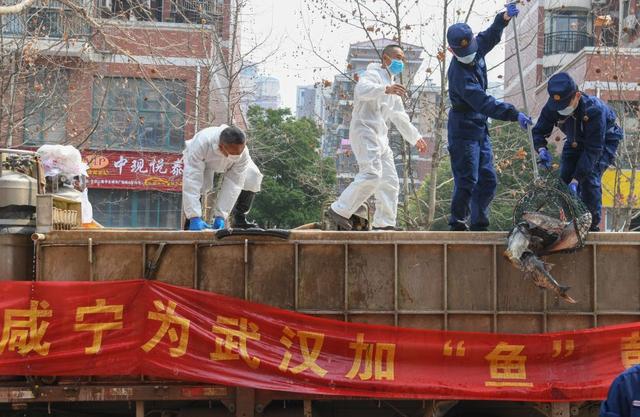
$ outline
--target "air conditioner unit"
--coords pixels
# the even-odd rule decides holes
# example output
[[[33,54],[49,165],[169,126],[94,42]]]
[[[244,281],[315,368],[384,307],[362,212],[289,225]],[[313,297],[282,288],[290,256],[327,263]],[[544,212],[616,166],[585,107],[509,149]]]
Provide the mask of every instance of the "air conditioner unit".
[[[104,11],[112,11],[112,5],[113,0],[99,0],[97,1],[98,5],[98,9]]]
[[[592,5],[595,6],[600,6],[607,5],[609,2],[609,0],[592,0]]]

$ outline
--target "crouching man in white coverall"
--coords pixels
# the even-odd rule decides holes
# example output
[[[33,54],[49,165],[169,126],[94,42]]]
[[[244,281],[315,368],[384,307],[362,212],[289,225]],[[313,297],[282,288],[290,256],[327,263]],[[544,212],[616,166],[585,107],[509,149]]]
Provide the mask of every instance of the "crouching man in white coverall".
[[[220,229],[225,227],[225,223],[231,214],[234,219],[234,227],[247,228],[258,226],[247,222],[246,218],[256,193],[259,192],[263,176],[250,157],[244,132],[236,127],[222,126],[205,128],[197,133],[193,139],[186,141],[186,148],[183,153],[184,166],[183,179],[183,209],[189,224],[188,230],[202,230],[207,228]],[[213,225],[209,225],[202,218],[201,195],[203,200],[212,187],[214,173],[224,173],[224,179],[216,201],[213,213],[215,217]]]
[[[351,145],[359,167],[359,171],[354,180],[344,191],[328,211],[329,215],[342,230],[352,230],[352,225],[349,219],[371,195],[375,195],[375,213],[372,226],[374,230],[402,230],[396,227],[397,208],[399,192],[399,182],[392,151],[389,145],[387,121],[392,121],[406,141],[416,146],[419,152],[426,152],[427,145],[418,130],[412,125],[403,105],[402,98],[406,96],[406,90],[402,85],[393,83],[393,76],[401,73],[404,68],[404,53],[400,45],[390,45],[384,48],[382,55],[382,64],[376,63],[370,64],[355,86],[352,119],[350,126]]]

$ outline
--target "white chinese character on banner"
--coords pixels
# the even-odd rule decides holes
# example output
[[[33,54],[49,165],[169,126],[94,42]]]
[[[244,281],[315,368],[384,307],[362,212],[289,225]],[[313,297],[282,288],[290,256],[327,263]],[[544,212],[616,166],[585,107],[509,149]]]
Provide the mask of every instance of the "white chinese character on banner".
[[[120,155],[119,160],[114,162],[114,167],[118,169],[119,171],[120,176],[122,173],[123,168],[125,167],[128,161],[128,159],[123,157],[124,156]]]
[[[140,158],[132,161],[131,172],[134,173],[148,173],[148,169],[144,169],[144,159]]]
[[[164,167],[165,163],[163,158],[155,160],[155,158],[150,162],[151,170],[152,168],[152,173],[157,174],[155,173],[166,174],[168,170]]]
[[[180,159],[176,159],[172,164],[172,176],[181,176],[183,173],[183,163],[181,157]]]

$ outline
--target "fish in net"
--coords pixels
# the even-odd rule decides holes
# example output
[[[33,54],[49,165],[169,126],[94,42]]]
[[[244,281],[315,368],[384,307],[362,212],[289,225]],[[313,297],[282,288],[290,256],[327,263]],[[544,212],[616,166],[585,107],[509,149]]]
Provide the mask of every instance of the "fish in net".
[[[591,224],[591,215],[582,201],[571,193],[566,185],[558,178],[549,176],[543,180],[537,180],[519,201],[514,209],[513,219],[514,227],[509,235],[504,255],[512,265],[524,272],[525,279],[531,279],[537,287],[551,290],[560,298],[570,303],[577,303],[568,293],[569,287],[558,283],[550,273],[552,265],[539,258],[554,253],[573,252],[584,246]]]

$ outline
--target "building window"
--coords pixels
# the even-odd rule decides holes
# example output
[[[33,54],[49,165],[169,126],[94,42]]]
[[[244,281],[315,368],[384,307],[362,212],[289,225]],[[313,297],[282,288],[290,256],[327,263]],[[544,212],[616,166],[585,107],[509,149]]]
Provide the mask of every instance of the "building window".
[[[543,75],[545,80],[551,77],[560,67],[561,66],[553,66],[549,67],[544,67],[543,70]]]
[[[92,205],[94,219],[105,227],[153,228],[181,230],[181,193],[142,190],[138,191],[134,190],[89,189],[89,199]]]
[[[594,40],[591,32],[591,19],[587,12],[561,10],[549,12],[545,17],[545,48],[544,52],[546,55],[564,53],[575,53],[586,47],[594,45]]]
[[[58,70],[45,69],[28,78],[25,84],[24,125],[24,143],[38,145],[45,143],[63,143],[66,138],[66,125],[67,119],[69,75],[66,70]]]
[[[577,32],[586,33],[590,32],[590,28],[588,12],[584,12],[567,10],[556,10],[551,12],[546,16],[545,23],[545,33],[564,32]]]
[[[148,80],[136,78],[105,77],[94,80],[93,105],[93,120],[97,126],[92,138],[92,148],[109,148],[145,150],[176,151],[182,149],[184,143],[185,103],[185,82],[176,80]]]

